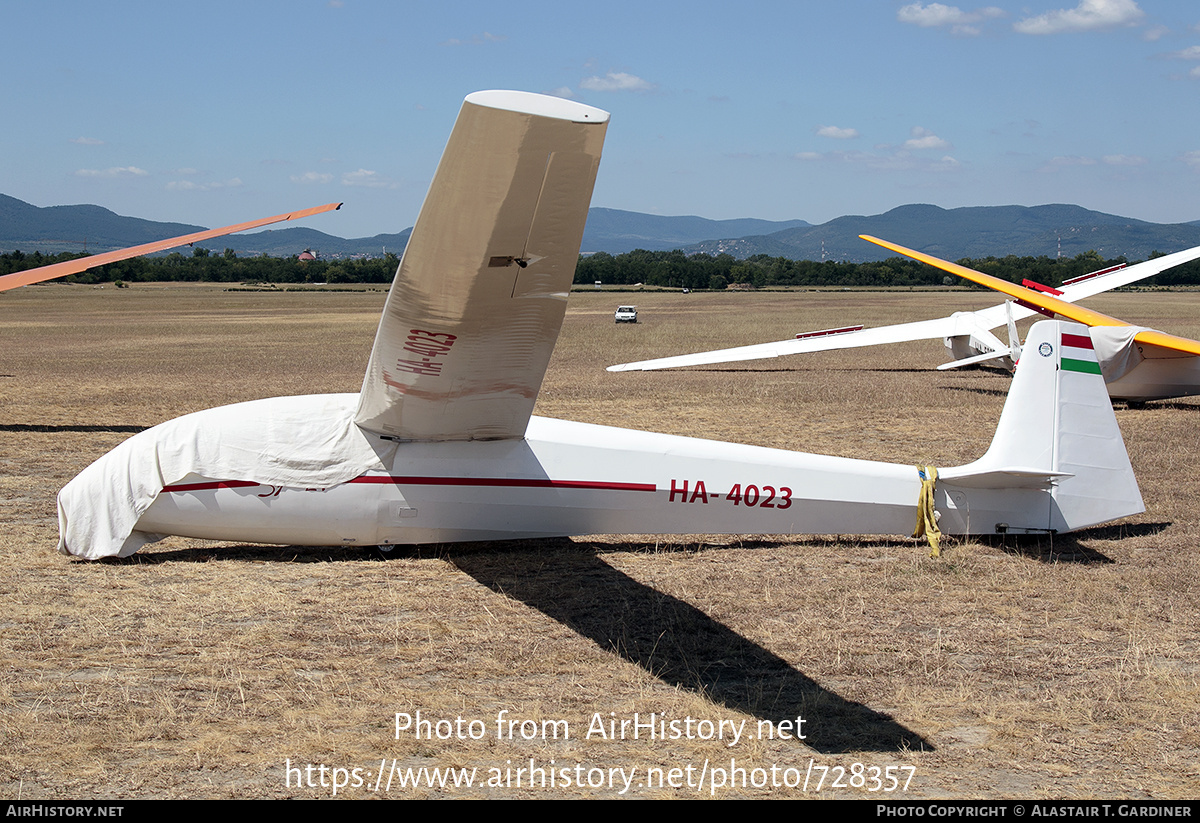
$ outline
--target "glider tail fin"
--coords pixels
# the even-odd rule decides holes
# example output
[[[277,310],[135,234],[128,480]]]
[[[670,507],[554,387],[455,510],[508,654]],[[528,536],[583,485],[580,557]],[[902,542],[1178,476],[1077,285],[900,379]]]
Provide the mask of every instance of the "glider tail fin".
[[[1025,503],[1008,512],[1001,507],[987,509],[998,517],[995,530],[1064,531],[1084,528],[1145,510],[1086,326],[1056,321],[1042,321],[1032,326],[992,444],[983,458],[971,464],[942,472],[942,479],[952,486],[1018,492],[1023,489],[1049,489],[1048,509],[1039,511]],[[971,532],[992,531],[976,522]]]

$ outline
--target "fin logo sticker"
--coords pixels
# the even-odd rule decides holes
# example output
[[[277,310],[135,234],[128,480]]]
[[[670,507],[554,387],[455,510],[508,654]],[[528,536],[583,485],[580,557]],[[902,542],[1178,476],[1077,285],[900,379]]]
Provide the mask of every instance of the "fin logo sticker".
[[[1042,342],[1038,348],[1038,353],[1044,357],[1050,357],[1053,353],[1053,347],[1051,343],[1047,342]]]

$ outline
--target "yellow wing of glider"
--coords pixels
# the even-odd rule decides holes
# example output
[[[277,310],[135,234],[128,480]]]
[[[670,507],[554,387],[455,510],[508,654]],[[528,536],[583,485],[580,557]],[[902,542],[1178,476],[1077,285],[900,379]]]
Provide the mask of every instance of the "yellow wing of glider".
[[[234,225],[154,242],[0,276],[0,292],[21,286],[79,273],[94,267],[198,242],[209,239],[252,229],[272,224],[340,209],[342,203],[331,203],[325,205]]]
[[[1075,304],[1066,302],[1050,295],[1024,287],[982,272],[867,235],[859,235],[862,239],[1007,295],[1028,305],[1056,314],[1073,321],[1091,326],[1128,326],[1132,324]],[[1200,356],[1200,342],[1154,330],[1145,330],[1136,334],[1134,339],[1141,343],[1183,353]]]

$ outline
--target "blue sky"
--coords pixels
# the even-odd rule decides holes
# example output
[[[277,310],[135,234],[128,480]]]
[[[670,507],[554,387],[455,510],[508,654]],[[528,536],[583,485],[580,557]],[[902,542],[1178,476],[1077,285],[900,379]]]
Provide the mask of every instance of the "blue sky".
[[[508,88],[564,95],[612,112],[593,205],[661,214],[825,221],[844,214],[872,214],[915,201],[943,206],[1067,203],[1156,222],[1200,220],[1200,5],[1191,0],[1044,0],[959,5],[868,0],[772,2],[384,2],[380,0],[245,0],[198,3],[0,0],[4,28],[0,192],[41,206],[92,202],[131,216],[217,226],[341,199],[343,211],[306,220],[306,225],[348,238],[398,231],[412,224],[463,96],[478,89]]]

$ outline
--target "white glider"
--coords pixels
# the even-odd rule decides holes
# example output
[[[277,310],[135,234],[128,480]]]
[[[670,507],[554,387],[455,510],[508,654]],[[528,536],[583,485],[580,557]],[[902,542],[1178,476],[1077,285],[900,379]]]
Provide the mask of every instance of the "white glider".
[[[909,534],[921,510],[927,524],[955,534],[1070,531],[1142,511],[1142,501],[1101,378],[1071,365],[1092,355],[1085,327],[1048,321],[1035,325],[1029,345],[1037,349],[1015,379],[992,445],[981,459],[924,483],[914,466],[845,459],[539,418],[530,414],[561,326],[609,115],[577,102],[517,92],[492,91],[470,94],[464,103],[389,294],[361,393],[258,400],[187,415],[135,435],[82,472],[59,493],[60,551],[90,558],[128,554],[165,534],[206,539],[304,545],[387,545],[610,533]]]
[[[996,360],[1011,368],[1010,347],[990,331],[1009,322],[1032,316],[1036,309],[1003,304],[974,312],[957,312],[947,317],[867,329],[857,326],[800,334],[793,339],[685,355],[673,356],[610,366],[607,371],[644,371],[771,358],[796,354],[942,338],[951,361],[937,368],[941,370]],[[1200,246],[1123,268],[1098,272],[1066,282],[1061,290],[1051,290],[1062,301],[1070,303],[1153,276],[1169,268],[1200,258]]]
[[[863,239],[1005,294],[1049,316],[1058,315],[1090,327],[1100,370],[1105,378],[1110,396],[1135,402],[1200,395],[1200,341],[1193,340],[1138,326],[1065,301],[1054,295],[1023,287],[981,272],[866,235],[859,235]]]
[[[19,287],[79,273],[98,266],[171,249],[218,237],[340,209],[342,203],[331,203],[325,205],[199,232],[57,263],[0,276],[0,292]]]

